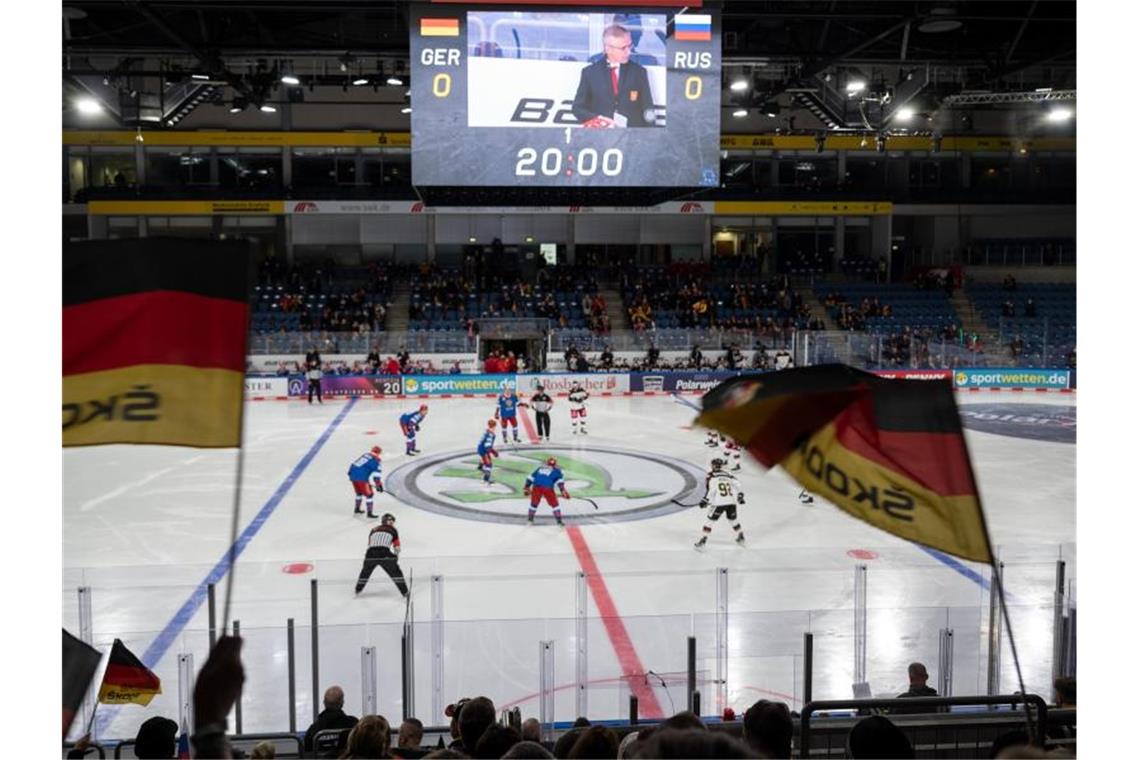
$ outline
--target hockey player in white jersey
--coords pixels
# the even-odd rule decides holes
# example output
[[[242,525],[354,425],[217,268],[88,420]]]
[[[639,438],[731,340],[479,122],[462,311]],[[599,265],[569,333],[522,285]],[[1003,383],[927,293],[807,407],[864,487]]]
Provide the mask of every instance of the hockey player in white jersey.
[[[585,403],[589,396],[588,392],[582,387],[579,381],[574,381],[573,385],[569,394],[570,412],[573,434],[587,434],[586,425],[587,412]]]
[[[724,513],[736,534],[736,544],[744,545],[745,539],[737,514],[737,506],[745,504],[743,492],[737,479],[725,469],[726,462],[719,458],[712,460],[710,471],[706,478],[707,491],[700,503],[701,508],[707,508],[706,524],[701,528],[703,534],[695,544],[696,549],[704,548],[711,533],[713,524]]]
[[[733,472],[741,471],[741,445],[733,439],[710,429],[707,435],[705,445],[711,448],[717,448],[721,449],[713,456],[723,459]]]

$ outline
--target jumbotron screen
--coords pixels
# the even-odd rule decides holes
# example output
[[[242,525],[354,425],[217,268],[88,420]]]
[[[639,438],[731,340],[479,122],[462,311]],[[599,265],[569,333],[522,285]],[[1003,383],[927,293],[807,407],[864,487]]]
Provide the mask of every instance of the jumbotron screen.
[[[499,10],[495,6],[419,5],[412,7],[410,51],[412,62],[412,183],[423,186],[550,186],[575,187],[658,186],[681,187],[717,186],[719,180],[720,84],[720,17],[710,8],[695,12],[661,8],[643,10],[567,9]]]

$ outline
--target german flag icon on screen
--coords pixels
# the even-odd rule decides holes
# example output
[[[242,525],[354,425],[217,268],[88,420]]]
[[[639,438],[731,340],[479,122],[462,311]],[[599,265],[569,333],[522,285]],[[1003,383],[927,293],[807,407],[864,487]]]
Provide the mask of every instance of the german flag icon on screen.
[[[420,24],[420,36],[459,37],[459,23],[458,19],[452,18],[422,18]]]

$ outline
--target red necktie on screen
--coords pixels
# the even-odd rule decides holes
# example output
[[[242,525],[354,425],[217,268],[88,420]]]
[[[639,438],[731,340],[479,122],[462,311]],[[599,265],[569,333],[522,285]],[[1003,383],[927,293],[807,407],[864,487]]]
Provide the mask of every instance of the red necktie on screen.
[[[618,95],[619,91],[618,82],[618,67],[611,67],[611,78],[614,95]]]

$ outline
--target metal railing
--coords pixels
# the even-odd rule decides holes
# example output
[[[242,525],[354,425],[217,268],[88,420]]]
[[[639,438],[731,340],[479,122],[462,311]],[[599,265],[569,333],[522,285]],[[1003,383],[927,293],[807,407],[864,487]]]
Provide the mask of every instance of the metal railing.
[[[299,354],[298,358],[314,347],[323,354],[365,354],[374,349],[380,353],[390,355],[404,350],[414,353],[467,353],[476,351],[477,337],[468,335],[465,331],[378,332],[364,333],[323,331],[262,333],[250,335],[248,353],[252,355],[281,354]]]
[[[792,348],[796,330],[774,333],[745,330],[686,328],[668,328],[642,331],[615,331],[604,334],[595,334],[580,330],[557,330],[551,333],[551,350],[562,352],[572,346],[582,351],[600,351],[607,347],[614,351],[646,351],[652,345],[661,350],[691,350],[694,346],[704,350],[722,350],[734,346],[744,349],[763,348]]]

